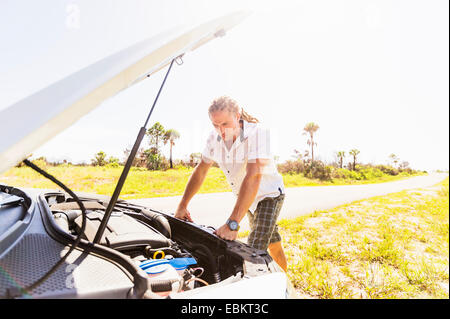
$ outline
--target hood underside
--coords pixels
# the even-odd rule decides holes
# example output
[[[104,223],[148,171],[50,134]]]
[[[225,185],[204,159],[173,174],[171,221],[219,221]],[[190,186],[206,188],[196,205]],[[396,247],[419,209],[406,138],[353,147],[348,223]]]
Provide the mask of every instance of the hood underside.
[[[47,87],[0,111],[0,173],[17,164],[26,158],[36,149],[56,135],[73,124],[79,119],[109,98],[165,67],[174,59],[201,46],[216,37],[223,36],[225,32],[240,23],[249,13],[240,11],[226,15],[197,26],[183,26],[164,33],[136,44],[89,66]]]

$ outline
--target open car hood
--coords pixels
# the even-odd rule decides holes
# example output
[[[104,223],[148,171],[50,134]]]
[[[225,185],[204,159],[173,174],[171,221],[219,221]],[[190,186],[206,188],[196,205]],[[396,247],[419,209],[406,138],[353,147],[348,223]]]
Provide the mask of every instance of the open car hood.
[[[218,36],[223,36],[225,32],[242,21],[250,13],[239,11],[212,20],[198,26],[183,26],[161,34],[136,44],[91,65],[43,89],[0,111],[0,173],[17,164],[30,155],[34,150],[65,129],[106,100],[126,88],[153,74],[168,65],[173,59],[197,48]]]

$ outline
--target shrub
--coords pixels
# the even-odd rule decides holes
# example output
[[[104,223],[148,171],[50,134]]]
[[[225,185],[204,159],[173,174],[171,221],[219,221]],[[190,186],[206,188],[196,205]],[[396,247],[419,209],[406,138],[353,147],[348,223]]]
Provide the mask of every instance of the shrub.
[[[299,174],[304,172],[305,170],[305,163],[302,161],[298,160],[292,161],[294,160],[289,160],[284,163],[280,164],[278,164],[278,171],[282,174]]]
[[[332,178],[345,179],[354,179],[355,175],[355,172],[344,168],[337,168],[339,169],[335,169],[332,174]]]
[[[107,164],[106,158],[106,154],[102,151],[98,151],[100,152],[96,153],[94,157],[91,161],[93,166],[103,166]]]
[[[167,159],[161,154],[157,148],[153,147],[143,152],[146,159],[146,165],[147,169],[152,170],[167,170],[170,166],[170,165]]]
[[[389,165],[378,165],[374,167],[378,169],[381,171],[386,174],[395,176],[398,175],[399,171],[395,168]]]
[[[312,163],[313,164],[306,165],[304,173],[305,177],[312,178],[316,178],[323,181],[327,181],[332,180],[331,173],[333,168],[334,167],[325,165],[322,161],[317,160]]]

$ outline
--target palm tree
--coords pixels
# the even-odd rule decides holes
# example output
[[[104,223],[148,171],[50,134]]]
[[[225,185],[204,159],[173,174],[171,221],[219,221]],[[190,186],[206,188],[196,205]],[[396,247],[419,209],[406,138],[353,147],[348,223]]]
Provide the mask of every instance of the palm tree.
[[[311,147],[311,165],[313,164],[314,160],[314,145],[316,145],[318,144],[314,142],[314,134],[319,128],[319,127],[316,123],[312,122],[305,124],[303,135],[304,134],[305,135],[309,134],[310,138],[307,142]]]
[[[338,151],[336,154],[339,159],[340,168],[343,168],[343,160],[345,156],[345,151]]]
[[[156,122],[152,127],[147,130],[146,134],[149,136],[150,140],[149,139],[150,146],[151,146],[155,147],[159,152],[159,140],[164,137],[165,131],[165,130],[163,126],[158,122]]]
[[[180,137],[180,133],[173,129],[170,129],[166,131],[163,137],[164,144],[170,143],[170,168],[173,168],[172,155],[172,148],[175,143],[174,141]]]
[[[391,154],[390,153],[389,158],[392,162],[394,167],[396,167],[398,162],[401,160],[394,154]]]
[[[356,164],[356,159],[357,155],[361,152],[360,151],[356,149],[353,149],[349,151],[349,154],[353,156],[353,170],[355,170]]]

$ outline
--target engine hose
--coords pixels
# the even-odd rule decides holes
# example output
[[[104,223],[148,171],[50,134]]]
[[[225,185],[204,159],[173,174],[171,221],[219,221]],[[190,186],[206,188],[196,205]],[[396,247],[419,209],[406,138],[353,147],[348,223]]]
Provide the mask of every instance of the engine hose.
[[[162,215],[158,213],[144,209],[143,210],[142,208],[141,213],[149,219],[151,220],[157,230],[166,237],[170,239],[171,237],[171,230],[170,225],[167,219]]]
[[[195,244],[191,246],[191,250],[193,251],[197,251],[202,250],[205,254],[208,260],[209,265],[212,270],[213,278],[216,284],[217,283],[221,281],[221,279],[220,274],[218,268],[218,266],[216,262],[210,249],[204,245],[200,244]]]

